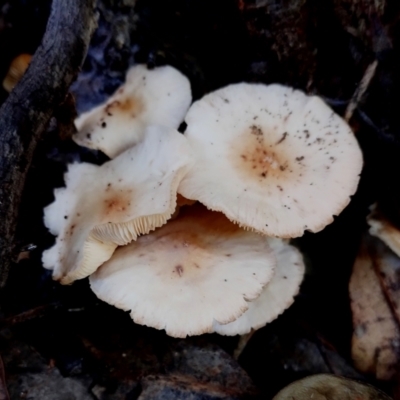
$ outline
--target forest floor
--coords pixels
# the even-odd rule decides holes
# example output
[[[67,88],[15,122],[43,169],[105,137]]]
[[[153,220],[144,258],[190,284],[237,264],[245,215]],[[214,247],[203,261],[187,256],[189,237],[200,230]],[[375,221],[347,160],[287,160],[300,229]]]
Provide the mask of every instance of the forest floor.
[[[194,101],[210,91],[231,83],[242,82],[282,83],[322,97],[338,114],[343,115],[368,66],[378,60],[376,72],[351,120],[351,125],[363,151],[365,164],[358,190],[348,207],[324,230],[316,234],[308,233],[293,242],[304,254],[307,270],[304,282],[293,306],[274,321],[253,334],[237,361],[232,357],[240,338],[211,334],[185,339],[170,338],[164,332],[134,324],[128,314],[102,302],[90,291],[87,279],[63,287],[51,279],[51,272],[41,268],[41,253],[55,241],[43,224],[43,207],[52,202],[54,188],[62,186],[67,161],[86,161],[100,164],[107,159],[104,155],[80,148],[59,132],[60,124],[54,119],[37,150],[29,173],[20,214],[18,238],[22,251],[29,249],[28,256],[13,266],[6,286],[1,295],[0,332],[0,353],[4,363],[5,379],[11,399],[65,400],[171,399],[211,399],[270,398],[292,381],[317,373],[332,373],[371,383],[395,397],[398,389],[396,379],[385,381],[377,379],[374,369],[368,375],[357,371],[352,362],[351,347],[353,330],[349,294],[349,280],[363,234],[368,230],[366,219],[371,205],[377,201],[395,225],[400,223],[398,172],[400,165],[400,121],[399,117],[400,61],[400,6],[383,1],[379,7],[343,0],[327,1],[323,8],[317,1],[174,0],[168,2],[160,0],[101,0],[98,5],[99,25],[94,35],[84,67],[72,88],[78,114],[105,100],[124,80],[126,69],[136,63],[145,63],[151,67],[168,64],[177,68],[190,79]],[[0,77],[4,77],[12,59],[22,53],[34,54],[45,29],[51,2],[36,0],[0,1]],[[8,94],[0,88],[0,103]]]

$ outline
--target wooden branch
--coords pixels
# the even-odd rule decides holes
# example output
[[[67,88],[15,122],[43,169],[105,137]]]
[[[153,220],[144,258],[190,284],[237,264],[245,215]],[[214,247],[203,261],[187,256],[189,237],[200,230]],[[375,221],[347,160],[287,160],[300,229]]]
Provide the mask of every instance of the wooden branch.
[[[7,388],[5,374],[4,365],[2,360],[0,356],[0,400],[10,400],[9,394]]]
[[[9,269],[15,254],[15,236],[19,206],[26,176],[35,148],[51,117],[55,108],[63,101],[85,58],[91,36],[97,24],[94,8],[97,0],[53,0],[52,7],[46,30],[41,44],[36,52],[26,73],[7,99],[0,109],[0,286],[4,286],[7,278]]]

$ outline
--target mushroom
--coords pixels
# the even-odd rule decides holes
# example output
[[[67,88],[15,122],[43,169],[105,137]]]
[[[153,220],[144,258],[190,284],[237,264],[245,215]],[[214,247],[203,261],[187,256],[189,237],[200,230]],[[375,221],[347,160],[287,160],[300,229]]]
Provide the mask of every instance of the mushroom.
[[[8,71],[6,76],[3,81],[3,87],[9,94],[20,80],[26,71],[32,59],[32,55],[28,54],[21,54],[12,60]]]
[[[191,102],[191,91],[190,84],[187,78],[171,66],[165,66],[150,70],[144,65],[138,65],[133,67],[128,71],[125,84],[119,88],[107,102],[78,117],[75,122],[78,131],[72,138],[80,145],[99,150],[112,158],[139,142],[143,136],[145,128],[149,125],[161,125],[173,128],[177,128],[183,120]]]
[[[182,337],[212,332],[214,320],[222,324],[232,322],[247,310],[250,302],[259,296],[264,286],[271,280],[275,263],[274,257],[268,245],[268,240],[260,235],[242,229],[228,220],[223,214],[210,211],[200,204],[182,207],[178,217],[150,234],[140,237],[137,241],[118,249],[110,260],[101,266],[90,278],[91,288],[99,298],[117,307],[130,312],[132,319],[137,323],[160,329],[165,329],[169,336]]]
[[[246,228],[252,229],[267,235],[281,237],[300,237],[306,229],[316,233],[333,221],[333,216],[338,215],[349,202],[357,187],[362,166],[362,153],[349,126],[319,98],[277,84],[269,85],[240,83],[228,86],[207,95],[192,105],[185,119],[187,124],[185,134],[195,153],[195,165],[185,177],[177,191],[188,199],[198,200],[210,209],[223,212],[228,218]]]
[[[53,269],[53,277],[65,285],[89,275],[111,256],[117,245],[123,245],[164,224],[175,210],[177,186],[190,165],[191,154],[185,138],[175,130],[163,127],[149,127],[142,141],[116,158],[100,166],[85,164],[71,164],[65,177],[66,188],[56,189],[54,202],[45,209],[45,223],[52,234],[57,235],[56,244],[42,255],[45,268]]]
[[[342,377],[329,374],[317,374],[299,380],[292,383],[280,391],[272,400],[362,400],[392,400],[389,396],[372,386]]]
[[[259,329],[276,318],[293,303],[294,298],[297,294],[305,272],[305,267],[301,253],[293,246],[280,239],[272,238],[268,238],[268,242],[277,261],[276,266],[272,280],[265,286],[260,296],[256,299],[249,303],[249,309],[237,319],[230,323],[224,325],[214,322],[214,331],[219,334],[224,335],[243,335],[253,330]]]

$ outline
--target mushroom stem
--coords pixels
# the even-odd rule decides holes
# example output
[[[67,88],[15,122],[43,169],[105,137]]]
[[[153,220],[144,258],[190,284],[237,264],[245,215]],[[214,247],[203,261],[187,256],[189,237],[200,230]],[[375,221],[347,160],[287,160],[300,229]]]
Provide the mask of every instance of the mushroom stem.
[[[15,236],[19,205],[27,172],[31,163],[34,151],[56,107],[64,100],[70,86],[75,78],[83,63],[91,36],[96,26],[96,22],[94,10],[95,0],[54,0],[46,31],[41,44],[34,56],[30,66],[18,85],[14,89],[0,109],[0,176],[0,240],[0,286],[4,286],[15,251]]]

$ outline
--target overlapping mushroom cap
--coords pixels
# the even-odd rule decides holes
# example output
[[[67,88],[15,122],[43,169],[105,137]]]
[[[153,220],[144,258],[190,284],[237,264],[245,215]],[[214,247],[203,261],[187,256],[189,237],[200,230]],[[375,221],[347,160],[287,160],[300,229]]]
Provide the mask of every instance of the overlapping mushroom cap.
[[[272,277],[275,261],[266,238],[254,233],[245,231],[232,223],[222,214],[209,211],[200,205],[182,208],[178,217],[161,228],[148,235],[140,237],[137,241],[118,249],[110,260],[104,264],[90,277],[91,287],[99,298],[124,310],[129,310],[135,322],[160,329],[165,329],[168,335],[182,337],[212,332],[214,320],[222,324],[232,322],[248,309],[250,301],[256,298]]]
[[[144,65],[138,65],[131,68],[127,73],[126,82],[107,102],[80,116],[75,122],[78,132],[73,138],[80,145],[103,151],[107,155],[112,158],[140,141],[143,136],[145,128],[150,125],[161,125],[177,129],[184,117],[192,100],[190,84],[187,78],[171,66],[165,66],[150,70]]]
[[[241,225],[271,236],[286,237],[300,237],[306,229],[315,232],[324,228],[349,202],[357,187],[362,166],[362,155],[355,137],[347,124],[317,97],[310,97],[299,91],[279,85],[267,85],[242,83],[228,86],[207,95],[192,105],[185,119],[188,125],[185,135],[195,153],[196,163],[179,187],[179,192],[187,198],[198,200],[211,209],[221,211],[231,220]]]
[[[276,259],[276,266],[272,280],[265,286],[259,297],[249,303],[249,309],[236,320],[225,325],[215,322],[214,327],[214,332],[224,335],[242,335],[248,333],[253,329],[259,329],[276,318],[293,303],[294,299],[298,292],[305,272],[305,267],[301,253],[293,246],[280,239],[272,238],[268,238],[268,242]]]
[[[161,127],[152,127],[147,130],[142,142],[101,166],[85,164],[71,164],[65,177],[66,187],[55,191],[55,201],[45,209],[45,224],[54,235],[58,235],[55,246],[44,252],[43,261],[45,267],[53,270],[53,277],[67,283],[86,277],[111,256],[116,247],[130,242],[140,234],[144,234],[164,224],[175,210],[177,186],[190,165],[191,153],[183,135],[172,129]]]

